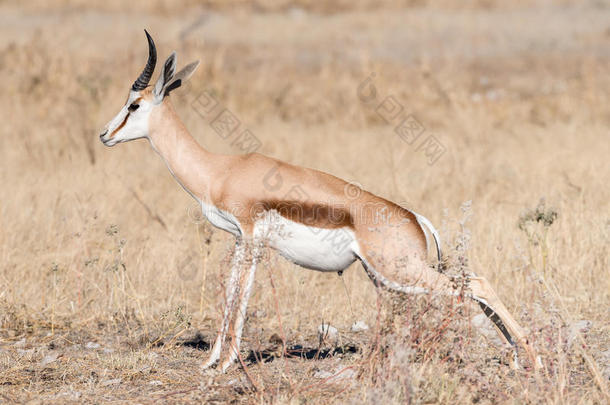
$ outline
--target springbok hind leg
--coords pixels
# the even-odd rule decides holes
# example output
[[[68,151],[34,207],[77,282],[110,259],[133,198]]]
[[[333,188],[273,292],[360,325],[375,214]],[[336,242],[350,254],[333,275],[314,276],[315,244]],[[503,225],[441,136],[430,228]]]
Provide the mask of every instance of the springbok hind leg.
[[[383,265],[376,269],[366,259],[361,257],[362,262],[367,273],[376,285],[395,291],[407,294],[438,294],[452,296],[458,295],[459,291],[455,289],[453,284],[447,276],[432,269],[423,263],[416,264],[416,261],[412,261],[413,266],[403,273],[404,277],[401,283],[385,277],[381,270]],[[497,327],[502,337],[512,345],[518,343],[523,346],[531,359],[534,367],[538,369],[542,367],[541,360],[536,354],[524,331],[509,313],[485,278],[479,277],[470,277],[470,291],[468,296],[479,303],[485,313]],[[515,350],[515,356],[512,366],[518,368],[518,363]]]
[[[478,302],[484,312],[496,326],[501,334],[511,345],[520,344],[524,348],[531,360],[534,368],[538,369],[542,368],[542,363],[533,346],[527,337],[526,333],[513,317],[503,304],[487,280],[482,277],[470,277],[470,287],[472,294],[472,299]],[[519,367],[515,356],[513,367]]]

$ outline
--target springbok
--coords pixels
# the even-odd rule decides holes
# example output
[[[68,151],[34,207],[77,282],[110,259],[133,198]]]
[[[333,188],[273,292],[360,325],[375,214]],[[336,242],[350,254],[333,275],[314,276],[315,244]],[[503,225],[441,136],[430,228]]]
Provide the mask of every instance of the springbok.
[[[156,64],[156,48],[150,35],[145,31],[149,47],[149,56],[145,67],[131,88],[125,104],[100,135],[100,139],[106,147],[140,138],[148,139],[153,149],[159,154],[178,183],[200,204],[204,216],[216,227],[231,233],[237,238],[221,324],[208,360],[202,365],[204,369],[216,364],[223,355],[222,372],[237,359],[248,300],[252,290],[256,268],[263,245],[272,247],[288,260],[305,268],[326,272],[341,272],[358,259],[376,287],[408,294],[436,293],[451,296],[459,295],[453,282],[445,275],[427,263],[428,240],[434,243],[440,270],[441,253],[439,236],[432,225],[426,218],[331,175],[312,169],[295,166],[255,153],[243,155],[223,155],[211,153],[200,146],[181,122],[169,99],[169,94],[189,79],[200,62],[191,63],[176,74],[176,56],[174,51],[168,58],[154,87],[148,86]],[[469,280],[468,297],[479,303],[485,314],[493,321],[502,337],[515,348],[514,365],[516,365],[516,341],[523,346],[536,368],[542,365],[524,331],[507,310],[485,278],[472,276]],[[228,352],[222,350],[232,319],[233,331]],[[251,252],[252,258],[247,272],[241,270],[245,257]]]

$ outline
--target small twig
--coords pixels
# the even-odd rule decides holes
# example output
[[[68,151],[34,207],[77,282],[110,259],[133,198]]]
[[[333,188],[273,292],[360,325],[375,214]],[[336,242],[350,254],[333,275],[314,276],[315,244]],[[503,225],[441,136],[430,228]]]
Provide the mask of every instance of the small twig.
[[[358,363],[350,366],[347,366],[340,370],[334,374],[318,382],[311,384],[308,385],[299,390],[297,394],[300,394],[309,389],[318,386],[328,383],[331,380],[335,378],[349,369],[351,369],[355,368],[360,365],[361,365],[362,361]]]
[[[173,345],[173,344],[176,340],[178,338],[186,332],[189,328],[189,326],[187,326],[180,331],[171,338],[169,340],[167,343],[167,346]]]
[[[163,399],[167,398],[171,396],[187,393],[197,390],[200,387],[194,387],[189,389],[176,391],[171,392],[159,397],[158,399]]]
[[[353,310],[350,294],[344,279],[341,275],[340,277],[341,281],[344,288],[345,293],[347,297],[350,310],[351,314],[353,318],[356,318],[356,316]]]
[[[167,231],[167,227],[165,223],[160,217],[158,214],[154,213],[153,212],[149,206],[142,200],[138,194],[132,187],[128,187],[128,188],[134,197],[144,208],[149,216],[150,217],[157,222]]]
[[[208,267],[207,264],[209,253],[209,249],[206,255],[204,253],[201,236],[200,228],[199,224],[194,224],[196,225],[198,241],[198,245],[200,249],[200,252],[202,259],[203,270],[202,275],[202,283],[200,293],[200,300],[199,311],[203,320],[203,308],[205,297],[206,283]]]
[[[369,378],[373,379],[374,360],[378,353],[380,348],[381,334],[381,294],[378,286],[377,288],[377,301],[376,299],[377,314],[375,326],[374,339],[372,344],[371,351],[367,359],[364,359],[362,362],[363,368],[365,360],[368,361]],[[365,373],[363,369],[361,373]]]
[[[268,273],[274,299],[274,302],[278,318],[279,325],[282,342],[282,356],[285,360],[286,356],[286,339],[283,327],[282,321],[277,294],[275,286],[273,279],[271,268],[272,267],[268,266]],[[290,386],[291,392],[293,388],[292,383],[288,380]]]
[[[576,336],[579,341],[579,345],[576,345],[577,349],[584,360],[590,373],[603,396],[610,399],[610,396],[608,392],[603,378],[595,361],[585,348],[586,347],[586,343],[581,333],[577,331]],[[544,286],[550,293],[554,295],[563,313],[559,313],[559,314],[567,324],[571,321],[571,316],[564,301],[552,279],[549,284],[543,276],[542,281]]]
[[[255,390],[257,392],[261,393],[262,396],[264,393],[256,382],[251,375],[248,368],[243,360],[243,359],[239,351],[234,345],[235,338],[233,329],[232,331],[231,329],[231,340],[230,349],[236,351],[238,359],[248,379]]]

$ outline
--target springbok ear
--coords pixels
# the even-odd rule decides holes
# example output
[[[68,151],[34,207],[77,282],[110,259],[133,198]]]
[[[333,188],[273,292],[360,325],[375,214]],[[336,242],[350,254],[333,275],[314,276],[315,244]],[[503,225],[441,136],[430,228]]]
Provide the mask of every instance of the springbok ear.
[[[167,59],[164,65],[164,68],[155,85],[153,92],[155,99],[159,102],[163,99],[164,95],[163,88],[170,82],[174,75],[176,67],[176,54],[177,53],[173,52]]]
[[[173,90],[179,87],[185,83],[191,76],[197,68],[199,64],[199,61],[196,61],[189,64],[182,69],[174,75],[170,82],[165,85],[163,91],[165,97]]]

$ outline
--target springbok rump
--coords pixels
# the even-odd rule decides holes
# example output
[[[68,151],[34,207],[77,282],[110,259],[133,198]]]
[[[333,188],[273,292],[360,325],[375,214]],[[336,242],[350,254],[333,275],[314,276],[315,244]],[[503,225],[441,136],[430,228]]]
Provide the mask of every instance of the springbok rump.
[[[203,214],[214,226],[231,233],[236,237],[236,248],[226,292],[226,302],[220,327],[209,358],[202,368],[213,366],[223,357],[222,370],[226,370],[237,358],[248,301],[253,285],[257,263],[263,246],[271,246],[287,259],[305,268],[327,272],[341,272],[356,260],[360,261],[375,286],[407,294],[436,293],[450,296],[458,294],[449,278],[427,263],[429,239],[441,260],[440,242],[437,232],[426,218],[323,172],[291,165],[256,153],[235,156],[214,154],[201,147],[189,133],[172,107],[169,94],[189,79],[200,62],[191,63],[176,73],[176,56],[173,52],[168,58],[154,87],[148,87],[156,64],[156,47],[147,31],[149,55],[145,68],[130,89],[126,103],[100,134],[100,139],[106,147],[144,137],[161,157],[176,180],[201,206]],[[530,357],[535,367],[541,367],[541,362],[524,331],[507,310],[485,278],[472,276],[469,281],[468,296],[480,304],[486,314],[496,325],[501,335],[512,345],[521,344]],[[252,259],[247,270],[242,273],[240,266],[248,253],[247,246],[252,247]],[[222,350],[233,319],[233,332],[228,350]]]

